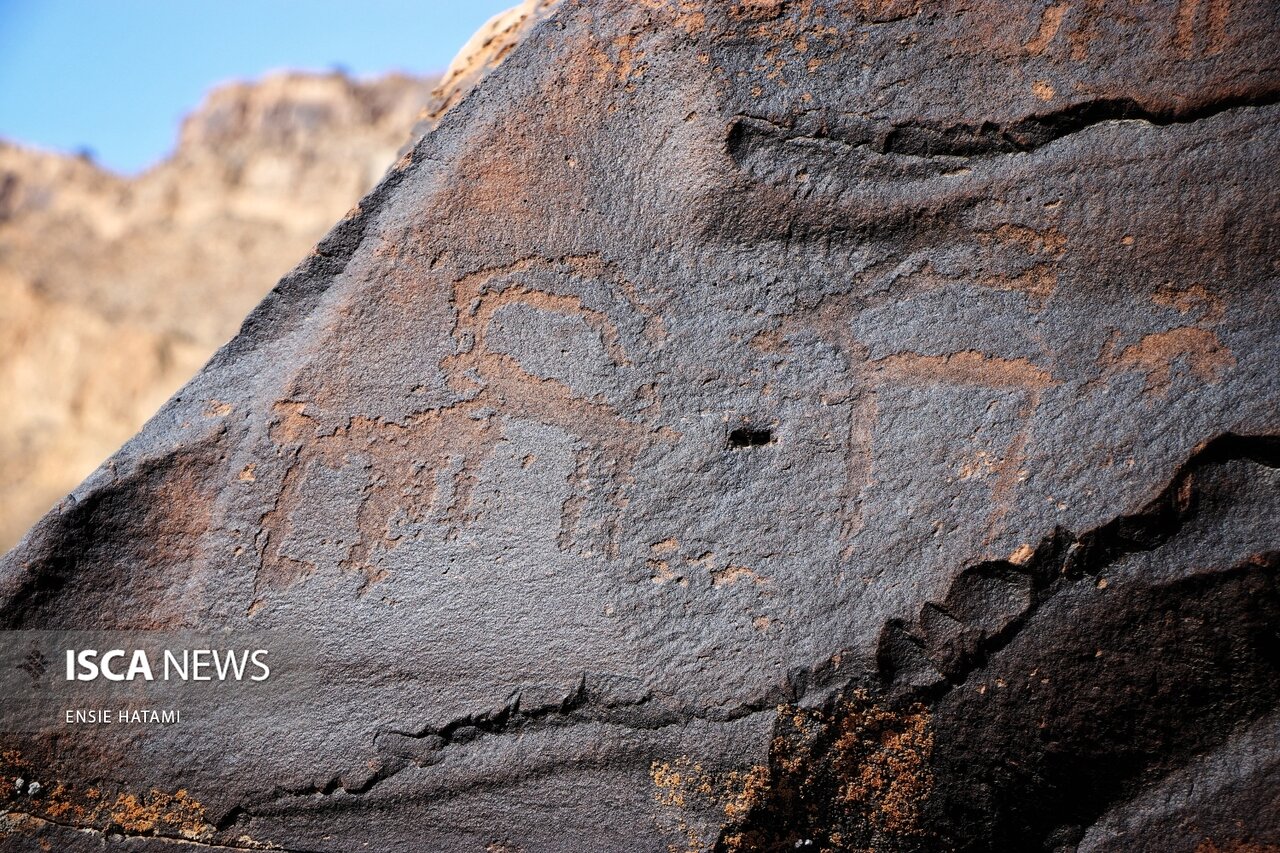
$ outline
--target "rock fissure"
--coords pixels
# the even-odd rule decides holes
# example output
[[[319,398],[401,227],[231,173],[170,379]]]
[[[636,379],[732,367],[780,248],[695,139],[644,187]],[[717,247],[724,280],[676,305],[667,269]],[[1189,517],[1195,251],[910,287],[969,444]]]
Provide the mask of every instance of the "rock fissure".
[[[101,838],[108,843],[119,838],[151,838],[168,845],[197,848],[202,850],[241,851],[270,850],[279,853],[324,853],[320,851],[255,842],[248,844],[232,844],[203,841],[149,832],[132,832],[117,826],[104,829],[59,821],[32,813],[9,809],[0,813],[0,820],[8,819],[12,821],[28,822],[38,827],[56,827]]]
[[[889,686],[900,680],[899,675],[919,672],[920,666],[942,665],[937,683],[907,685],[907,698],[934,703],[945,693],[960,686],[994,654],[1009,644],[1037,611],[1067,585],[1087,577],[1098,577],[1112,563],[1132,554],[1153,549],[1173,537],[1194,514],[1197,495],[1192,478],[1204,466],[1230,461],[1246,460],[1272,468],[1280,467],[1280,437],[1265,435],[1236,435],[1228,432],[1207,443],[1178,467],[1158,497],[1134,514],[1118,517],[1095,529],[1079,535],[1058,528],[1040,543],[1024,562],[994,561],[971,566],[959,573],[942,602],[927,602],[913,626],[897,621],[887,624],[881,636],[877,657],[882,677]],[[956,652],[953,660],[938,659],[939,651],[928,649],[928,612],[933,608],[962,623],[963,605],[947,604],[969,577],[999,577],[999,582],[1015,584],[1020,580],[1027,584],[1025,606],[992,631],[984,633],[971,648]]]
[[[1119,121],[1141,121],[1156,127],[1192,124],[1233,110],[1266,108],[1280,103],[1280,89],[1270,89],[1253,94],[1234,96],[1188,108],[1154,108],[1132,98],[1121,97],[1087,101],[1052,112],[1033,115],[1005,124],[987,121],[976,124],[944,124],[900,123],[877,129],[865,135],[852,135],[847,132],[807,132],[787,123],[756,115],[740,114],[732,119],[727,142],[730,153],[735,155],[747,146],[752,135],[763,135],[787,142],[807,142],[850,149],[865,148],[876,154],[928,159],[932,158],[973,159],[1032,151],[1104,123]]]

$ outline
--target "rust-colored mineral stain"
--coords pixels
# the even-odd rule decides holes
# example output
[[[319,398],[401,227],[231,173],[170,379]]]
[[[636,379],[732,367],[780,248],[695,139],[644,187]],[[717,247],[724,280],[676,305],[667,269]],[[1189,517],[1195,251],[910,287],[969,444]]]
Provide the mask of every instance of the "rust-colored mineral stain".
[[[1228,42],[1227,26],[1230,18],[1232,0],[1179,0],[1175,11],[1173,43],[1177,55],[1184,59],[1192,59],[1201,56],[1212,56],[1222,53]]]
[[[748,580],[757,584],[767,583],[768,579],[762,576],[749,567],[731,564],[722,568],[712,569],[710,573],[713,587],[718,588],[731,585],[741,580]]]
[[[1234,356],[1216,334],[1207,330],[1192,326],[1145,335],[1139,343],[1127,347],[1114,358],[1118,371],[1141,371],[1147,376],[1146,393],[1162,396],[1167,394],[1173,375],[1174,360],[1183,359],[1194,376],[1202,382],[1213,383],[1220,381],[1225,373],[1237,363]]]
[[[1195,315],[1190,318],[1198,324],[1213,325],[1222,319],[1225,309],[1222,299],[1200,283],[1194,283],[1184,287],[1165,286],[1158,289],[1152,294],[1152,300],[1156,305],[1173,309],[1184,315]]]
[[[1040,23],[1036,34],[1024,45],[1024,49],[1031,55],[1040,55],[1058,33],[1070,5],[1064,3],[1049,6],[1045,8],[1041,15]]]
[[[1042,390],[1056,385],[1057,381],[1051,373],[1024,358],[1006,358],[970,350],[945,355],[933,356],[914,353],[898,353],[872,362],[877,378],[905,383],[918,382],[940,382],[998,388],[1019,388],[1029,390]]]
[[[1012,552],[1007,558],[1009,562],[1018,565],[1026,565],[1035,554],[1034,548],[1029,544],[1024,543]]]

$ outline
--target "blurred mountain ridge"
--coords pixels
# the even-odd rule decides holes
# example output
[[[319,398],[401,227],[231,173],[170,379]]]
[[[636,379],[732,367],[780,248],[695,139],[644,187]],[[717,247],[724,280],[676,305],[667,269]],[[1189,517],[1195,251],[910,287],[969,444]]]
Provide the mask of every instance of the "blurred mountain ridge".
[[[173,155],[133,179],[108,172],[84,157],[49,153],[0,142],[0,295],[7,309],[0,316],[0,401],[7,415],[0,437],[0,550],[6,549],[37,518],[124,441],[234,333],[244,315],[381,176],[405,144],[439,80],[394,74],[364,82],[337,72],[322,75],[285,72],[217,87],[183,123]]]

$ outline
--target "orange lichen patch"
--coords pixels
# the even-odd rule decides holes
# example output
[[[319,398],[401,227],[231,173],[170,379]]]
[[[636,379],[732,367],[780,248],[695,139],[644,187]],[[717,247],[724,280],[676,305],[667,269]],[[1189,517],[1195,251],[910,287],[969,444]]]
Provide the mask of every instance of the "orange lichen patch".
[[[1049,6],[1044,9],[1041,15],[1040,25],[1035,35],[1023,45],[1025,51],[1033,55],[1041,54],[1058,32],[1063,22],[1066,13],[1070,8],[1068,4],[1063,3]]]
[[[920,707],[900,717],[878,708],[868,709],[846,718],[834,748],[839,757],[836,763],[841,776],[848,779],[841,793],[844,802],[858,809],[878,832],[900,837],[920,834],[920,806],[933,787],[933,776],[927,765],[933,749],[933,736],[928,727],[929,715]]]
[[[80,791],[59,780],[49,780],[16,750],[6,750],[0,757],[0,770],[8,780],[19,777],[28,782],[39,781],[43,787],[39,797],[24,797],[11,786],[0,792],[0,809],[77,828],[131,835],[159,836],[206,842],[213,836],[214,828],[207,818],[204,806],[182,788],[172,793],[154,789],[140,796],[125,791],[111,797],[95,786]]]
[[[30,778],[33,766],[18,749],[4,749],[0,754],[0,794],[10,794],[14,777]]]
[[[723,811],[727,820],[731,823],[743,820],[761,800],[769,785],[768,768],[762,765],[757,765],[744,772],[732,771],[728,776],[722,791],[726,794],[723,805]]]
[[[256,467],[256,463],[251,462],[242,469],[238,476],[238,480],[241,482],[255,482],[256,478],[254,474]]]
[[[693,798],[703,801],[709,800],[713,792],[709,777],[701,766],[682,756],[674,762],[652,762],[650,774],[654,790],[654,801],[664,812],[658,816],[659,830],[669,836],[673,834],[680,836],[683,844],[673,843],[668,844],[668,853],[699,853],[707,848],[701,827],[691,822],[687,813]]]
[[[213,828],[205,818],[205,808],[181,789],[172,794],[154,790],[140,799],[131,794],[121,794],[111,806],[108,816],[109,822],[127,834],[164,835],[176,834],[184,838],[201,839],[212,835]]]
[[[808,839],[816,851],[897,849],[905,842],[926,840],[921,824],[923,804],[933,790],[934,778],[929,766],[934,743],[928,713],[921,705],[895,711],[878,705],[861,691],[855,691],[830,710],[779,706],[767,773],[753,773],[743,778],[744,798],[725,813],[728,820],[720,836],[721,848],[732,853],[764,849],[790,849],[799,839]]]
[[[1035,81],[1031,87],[1033,94],[1041,100],[1046,101],[1052,100],[1056,93],[1052,85],[1046,81]]]
[[[1117,371],[1141,371],[1147,375],[1146,390],[1148,394],[1166,395],[1173,374],[1173,365],[1176,359],[1183,359],[1194,376],[1203,382],[1217,382],[1236,362],[1233,354],[1214,333],[1197,327],[1181,327],[1167,331],[1145,335],[1139,343],[1127,347],[1113,359]]]
[[[650,775],[656,790],[653,798],[661,805],[683,808],[687,805],[686,792],[694,792],[706,796],[713,793],[709,778],[700,764],[696,764],[686,756],[682,756],[673,762],[663,762],[655,761],[651,764]]]
[[[738,565],[728,565],[722,568],[712,569],[710,573],[713,587],[717,588],[730,585],[740,580],[749,580],[757,584],[767,583],[768,579],[761,576],[753,570],[747,567]]]
[[[902,382],[941,382],[997,388],[1018,388],[1030,390],[1042,390],[1057,384],[1057,380],[1047,371],[1022,358],[1010,359],[969,350],[941,356],[927,356],[914,353],[899,353],[872,362],[878,379]]]
[[[0,841],[17,836],[28,839],[55,822],[42,819],[26,812],[0,809]],[[39,849],[44,850],[51,850],[49,842],[43,841]],[[30,849],[28,848],[11,848],[15,849]]]
[[[661,810],[658,820],[660,830],[680,837],[681,844],[668,844],[669,853],[696,853],[707,850],[713,845],[715,832],[707,822],[718,812],[729,825],[741,822],[761,802],[769,785],[767,768],[761,765],[714,775],[686,756],[682,756],[673,761],[654,761],[651,765],[650,774],[654,789],[654,800]]]

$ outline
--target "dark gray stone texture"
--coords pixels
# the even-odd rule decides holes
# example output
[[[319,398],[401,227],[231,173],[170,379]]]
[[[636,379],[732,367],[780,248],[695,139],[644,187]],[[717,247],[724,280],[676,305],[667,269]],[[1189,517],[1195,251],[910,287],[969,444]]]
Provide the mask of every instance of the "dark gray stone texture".
[[[58,849],[179,850],[191,843],[313,851],[1010,850],[1268,851],[1280,843],[1278,503],[1280,449],[1277,5],[1267,0],[1124,3],[624,2],[562,3],[280,284],[196,379],[0,563],[5,628],[228,628],[324,637],[341,660],[306,714],[250,715],[233,703],[195,727],[10,736],[10,767],[63,783],[64,797],[4,799],[12,850],[42,836]],[[163,805],[149,824],[85,802],[88,787]],[[200,805],[188,814],[164,798],[182,789]]]

